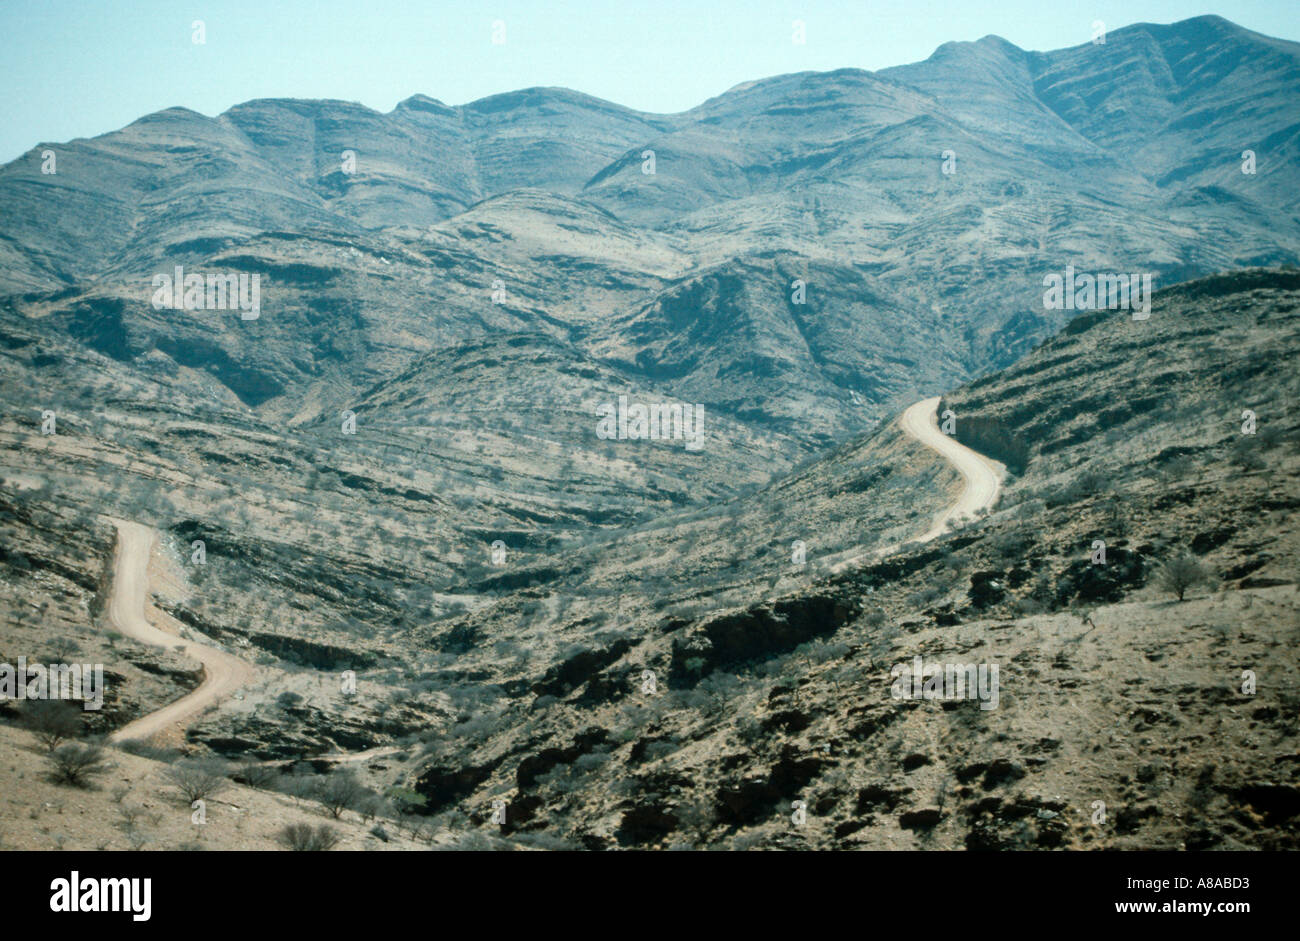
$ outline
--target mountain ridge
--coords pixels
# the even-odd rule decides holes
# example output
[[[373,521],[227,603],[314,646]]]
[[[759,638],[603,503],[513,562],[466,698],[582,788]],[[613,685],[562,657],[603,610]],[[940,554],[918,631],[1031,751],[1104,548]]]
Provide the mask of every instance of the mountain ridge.
[[[78,720],[89,734],[127,730],[201,683],[203,667],[180,652],[220,653],[256,670],[239,691],[167,730],[188,752],[242,760],[240,780],[303,800],[330,790],[321,774],[347,766],[354,845],[394,824],[460,848],[1296,849],[1298,592],[1300,289],[1295,46],[1262,45],[1225,22],[1195,20],[1050,53],[1023,52],[996,38],[942,46],[927,60],[889,72],[798,73],[742,84],[682,115],[653,119],[565,90],[520,90],[467,111],[414,95],[387,114],[340,102],[250,101],[214,118],[172,108],[99,139],[56,148],[57,173],[32,160],[0,167],[0,611],[0,646],[13,655],[108,664],[104,709]],[[155,279],[177,270],[259,284],[258,315],[204,297],[198,309],[154,302]],[[49,837],[49,789],[18,734],[5,822]],[[1050,276],[1137,276],[1136,308],[1048,300]],[[940,701],[899,694],[893,678],[918,660],[995,679]],[[144,744],[152,762],[122,762],[121,781],[151,803],[171,756]],[[188,645],[150,649],[138,616],[152,612]],[[265,829],[283,796],[239,794]],[[39,719],[22,704],[0,701],[0,721]]]

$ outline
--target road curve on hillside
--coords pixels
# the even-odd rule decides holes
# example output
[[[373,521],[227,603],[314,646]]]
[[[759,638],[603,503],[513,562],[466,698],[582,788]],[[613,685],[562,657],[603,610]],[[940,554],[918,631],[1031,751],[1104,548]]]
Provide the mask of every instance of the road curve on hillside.
[[[980,511],[992,507],[997,500],[1005,473],[1005,466],[982,455],[940,431],[937,422],[937,412],[940,396],[919,401],[906,409],[899,418],[899,425],[904,433],[936,452],[956,468],[962,477],[962,489],[956,501],[938,514],[929,529],[912,540],[916,542],[931,541],[944,533],[950,522],[974,518]],[[892,544],[837,564],[831,571],[838,572],[862,561],[887,555],[897,550],[901,544]]]
[[[943,533],[950,521],[970,519],[984,509],[991,508],[997,499],[1005,472],[1005,466],[989,459],[940,431],[937,422],[937,409],[941,398],[936,397],[915,403],[904,411],[900,419],[900,426],[906,434],[940,454],[959,471],[963,479],[963,488],[956,502],[939,514],[930,529],[915,540],[921,542],[930,541]]]
[[[125,636],[149,645],[183,649],[184,653],[202,663],[204,677],[199,686],[183,697],[154,712],[133,721],[112,734],[109,741],[147,738],[175,728],[183,729],[186,722],[207,707],[251,680],[255,671],[252,665],[236,657],[165,631],[149,622],[145,614],[149,576],[149,562],[155,539],[155,531],[139,523],[107,518],[117,527],[118,535],[108,613],[110,623]]]

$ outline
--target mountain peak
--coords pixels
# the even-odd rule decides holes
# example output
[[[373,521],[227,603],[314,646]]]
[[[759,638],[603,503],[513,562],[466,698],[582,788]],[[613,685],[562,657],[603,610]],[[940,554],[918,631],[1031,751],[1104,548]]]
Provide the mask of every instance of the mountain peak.
[[[989,34],[976,41],[954,41],[946,42],[937,47],[926,62],[931,63],[938,63],[951,60],[1010,61],[1022,61],[1027,54],[1024,50],[1002,37],[994,34]]]
[[[417,93],[398,103],[394,109],[395,112],[420,112],[451,116],[457,113],[456,109],[439,100],[423,94]]]
[[[552,105],[561,105],[580,108],[584,110],[615,111],[634,113],[632,110],[598,97],[560,86],[534,86],[480,98],[463,106],[462,110],[480,113],[508,112],[519,109],[529,109]]]
[[[1255,32],[1218,15],[1206,14],[1165,24],[1141,22],[1111,29],[1107,37],[1129,37],[1144,34],[1163,44],[1193,45],[1207,47],[1214,43],[1234,40],[1296,47],[1300,44]]]

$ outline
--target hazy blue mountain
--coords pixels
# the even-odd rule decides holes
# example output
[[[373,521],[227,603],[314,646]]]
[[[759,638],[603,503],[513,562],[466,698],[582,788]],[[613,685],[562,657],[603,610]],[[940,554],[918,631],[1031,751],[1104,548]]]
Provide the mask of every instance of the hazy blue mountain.
[[[1296,147],[1300,124],[1300,45],[1261,36],[1213,16],[1165,26],[1141,24],[1110,32],[1105,43],[1030,53],[996,37],[943,45],[925,62],[886,70],[791,74],[743,84],[680,115],[648,115],[563,89],[533,88],[453,107],[416,94],[387,114],[341,101],[257,100],[212,118],[174,107],[99,138],[38,147],[0,170],[0,287],[14,316],[34,318],[125,363],[162,368],[157,356],[212,376],[247,405],[293,416],[328,389],[342,401],[408,366],[416,357],[499,334],[542,333],[667,394],[694,397],[739,421],[766,424],[814,445],[861,429],[900,401],[1012,362],[1069,316],[1042,307],[1043,275],[1060,270],[1153,272],[1158,286],[1212,271],[1300,259]],[[154,311],[150,279],[175,267],[259,273],[266,281],[263,317],[243,323],[222,312]],[[58,174],[41,174],[41,153],[56,152]],[[805,281],[806,304],[792,303],[794,280]],[[1256,174],[1241,173],[1246,150],[1255,152]],[[503,304],[491,300],[494,281],[506,290]]]

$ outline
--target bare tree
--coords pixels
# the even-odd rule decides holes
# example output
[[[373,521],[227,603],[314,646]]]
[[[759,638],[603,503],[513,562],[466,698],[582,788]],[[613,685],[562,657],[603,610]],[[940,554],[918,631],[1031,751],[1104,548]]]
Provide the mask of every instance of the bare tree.
[[[74,706],[67,702],[54,700],[36,700],[30,702],[24,711],[23,720],[24,724],[49,751],[54,751],[60,744],[79,735],[82,730],[82,724]]]
[[[328,851],[338,844],[341,838],[335,829],[325,824],[314,827],[305,823],[285,825],[276,835],[275,840],[286,849],[294,851]]]
[[[1187,591],[1196,585],[1210,582],[1210,573],[1200,561],[1189,554],[1184,553],[1164,562],[1156,572],[1156,581],[1158,586],[1176,595],[1178,601],[1182,601]]]
[[[178,789],[189,803],[212,798],[227,790],[230,786],[224,762],[213,758],[185,759],[165,769],[162,776],[165,781]]]
[[[50,660],[57,663],[67,663],[80,652],[80,645],[74,637],[62,636],[52,642],[50,650]]]
[[[333,771],[319,782],[315,794],[316,798],[333,818],[338,819],[345,810],[355,808],[368,790],[352,769],[340,769]]]
[[[282,774],[277,780],[275,788],[292,797],[296,805],[313,796],[318,786],[319,777],[310,771],[310,766],[300,762],[290,773]]]
[[[53,765],[53,777],[56,782],[78,787],[89,787],[93,778],[108,771],[110,766],[102,747],[94,744],[76,743],[67,743],[56,748],[47,756]]]
[[[248,759],[239,766],[238,778],[248,786],[260,789],[270,789],[275,783],[281,772],[273,765],[265,764],[254,759]]]

